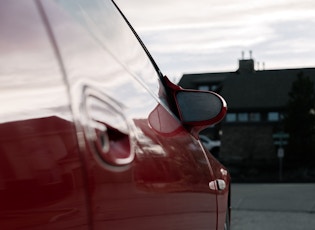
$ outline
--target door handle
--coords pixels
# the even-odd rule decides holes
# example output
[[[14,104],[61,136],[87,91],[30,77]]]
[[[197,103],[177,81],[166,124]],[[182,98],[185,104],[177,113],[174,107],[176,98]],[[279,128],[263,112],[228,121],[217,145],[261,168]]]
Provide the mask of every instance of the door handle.
[[[84,133],[92,152],[100,161],[112,166],[124,166],[130,164],[134,158],[134,151],[132,151],[130,139],[130,131],[128,123],[123,113],[123,109],[121,105],[113,99],[96,90],[86,86],[84,90],[83,109],[82,115],[84,122]]]
[[[216,180],[217,184],[218,190],[224,190],[226,187],[226,182],[225,181],[221,179],[218,179]]]
[[[221,191],[225,189],[226,187],[226,183],[225,181],[221,179],[219,179],[209,182],[209,188],[212,190],[217,190]]]

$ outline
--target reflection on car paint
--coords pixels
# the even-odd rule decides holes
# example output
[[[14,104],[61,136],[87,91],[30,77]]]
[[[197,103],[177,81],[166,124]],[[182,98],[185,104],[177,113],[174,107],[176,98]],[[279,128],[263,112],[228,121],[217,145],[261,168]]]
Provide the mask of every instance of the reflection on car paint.
[[[165,87],[161,82],[160,75],[137,39],[111,1],[19,1],[12,0],[0,2],[0,27],[2,32],[0,42],[0,76],[0,230],[13,229],[190,229],[221,229],[228,203],[229,175],[222,165],[200,146],[199,142],[172,112]],[[225,180],[227,187],[221,191],[210,189],[209,183],[218,179]],[[61,63],[55,59],[58,50],[65,73],[61,71]],[[56,47],[50,43],[53,35]],[[42,7],[42,16],[38,11],[38,6]],[[47,25],[51,30],[52,34],[47,34]],[[48,21],[43,23],[43,13]]]

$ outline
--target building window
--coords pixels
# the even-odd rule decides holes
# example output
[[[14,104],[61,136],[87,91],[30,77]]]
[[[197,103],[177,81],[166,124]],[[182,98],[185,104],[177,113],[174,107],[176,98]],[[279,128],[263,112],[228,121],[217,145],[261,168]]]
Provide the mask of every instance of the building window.
[[[236,122],[236,113],[228,113],[226,116],[226,122]]]
[[[278,112],[269,112],[268,115],[268,119],[267,117],[268,121],[275,122],[275,121],[279,121],[279,117],[280,119],[279,114]]]
[[[211,85],[210,90],[212,91],[216,91],[218,89],[218,85]]]
[[[247,122],[248,120],[248,113],[239,113],[238,116],[238,121],[241,122]]]
[[[198,88],[198,90],[207,91],[209,91],[209,86],[207,85],[199,85]]]
[[[251,112],[249,113],[243,112],[239,113],[228,113],[226,116],[225,121],[228,122],[261,122],[263,119],[263,114],[262,114],[258,112]]]
[[[259,113],[250,113],[249,116],[249,120],[253,122],[257,122],[261,121],[261,114]]]

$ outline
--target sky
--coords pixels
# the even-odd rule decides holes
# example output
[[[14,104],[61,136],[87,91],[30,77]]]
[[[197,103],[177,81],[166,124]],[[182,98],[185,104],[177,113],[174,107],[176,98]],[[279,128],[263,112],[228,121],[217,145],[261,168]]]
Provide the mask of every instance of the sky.
[[[252,57],[255,61],[255,70],[270,69],[281,69],[315,67],[315,0],[222,0],[218,1],[210,0],[159,0],[155,1],[135,0],[115,0],[143,41],[163,73],[168,76],[174,81],[178,81],[184,73],[224,72],[229,71],[236,71],[238,67],[238,60],[251,58],[249,52],[252,51]]]

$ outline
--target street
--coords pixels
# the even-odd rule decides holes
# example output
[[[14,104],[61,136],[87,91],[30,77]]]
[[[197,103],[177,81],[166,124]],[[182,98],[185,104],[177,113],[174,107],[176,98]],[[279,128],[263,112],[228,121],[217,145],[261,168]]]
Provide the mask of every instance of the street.
[[[271,230],[275,229],[296,230],[310,230],[315,229],[315,184],[232,184],[232,230]]]

